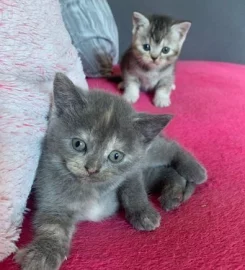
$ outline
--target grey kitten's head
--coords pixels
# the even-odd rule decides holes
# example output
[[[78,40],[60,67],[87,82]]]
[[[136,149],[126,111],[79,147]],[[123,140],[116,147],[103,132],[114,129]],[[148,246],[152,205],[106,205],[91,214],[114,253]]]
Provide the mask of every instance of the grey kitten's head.
[[[86,181],[92,183],[106,183],[118,180],[122,176],[140,163],[146,152],[147,146],[169,121],[172,117],[169,115],[151,115],[140,113],[136,113],[129,104],[120,97],[100,91],[95,91],[86,92],[75,86],[65,75],[58,73],[55,78],[54,85],[54,107],[51,114],[46,140],[49,153],[55,164],[64,164],[65,169],[80,181]]]
[[[182,46],[186,38],[186,36],[191,26],[191,23],[187,21],[177,21],[167,16],[159,15],[153,15],[148,18],[145,16],[137,12],[133,12],[133,39],[132,46],[135,54],[139,60],[141,60],[142,64],[146,65],[152,68],[161,68],[165,66],[175,62],[178,58],[181,51]]]

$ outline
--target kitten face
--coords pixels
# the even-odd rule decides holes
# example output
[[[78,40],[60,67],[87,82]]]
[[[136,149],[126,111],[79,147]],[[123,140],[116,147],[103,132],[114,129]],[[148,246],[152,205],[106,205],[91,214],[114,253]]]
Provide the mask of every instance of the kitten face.
[[[72,138],[72,146],[76,153],[73,157],[66,161],[66,165],[69,170],[74,174],[79,177],[89,176],[91,181],[103,181],[116,175],[125,168],[130,161],[133,156],[132,151],[128,151],[127,146],[120,142],[116,134],[111,138],[107,138],[105,137],[103,141],[94,134],[89,136],[88,132],[84,131],[80,131],[80,135],[79,138]],[[81,138],[87,138],[85,139],[79,139]]]
[[[140,60],[146,65],[153,68],[161,68],[176,61],[179,55],[187,34],[191,25],[191,22],[176,22],[172,19],[166,16],[153,15],[149,19],[140,13],[134,12],[133,17],[133,46],[135,54],[139,60]]]
[[[146,152],[147,146],[150,142],[162,129],[170,120],[172,116],[166,115],[149,115],[136,113],[129,104],[120,97],[105,93],[101,91],[84,92],[73,84],[67,77],[62,74],[58,74],[55,79],[54,86],[54,106],[51,114],[47,136],[48,147],[53,156],[56,163],[63,164],[66,170],[73,175],[80,181],[84,181],[92,183],[105,183],[113,181],[118,181],[124,175],[141,162]]]
[[[87,115],[88,119],[90,119],[90,125],[86,126],[86,121],[80,120],[81,125],[72,129],[68,126],[69,132],[62,132],[62,138],[57,138],[61,144],[62,151],[60,156],[69,171],[82,181],[97,182],[104,182],[121,175],[125,173],[132,167],[139,162],[140,158],[142,155],[143,149],[137,141],[136,137],[133,133],[133,129],[131,129],[129,125],[127,129],[128,133],[122,134],[121,130],[115,127],[114,131],[107,130],[109,126],[105,125],[100,125],[100,121],[104,122],[103,116],[94,118],[94,120]]]

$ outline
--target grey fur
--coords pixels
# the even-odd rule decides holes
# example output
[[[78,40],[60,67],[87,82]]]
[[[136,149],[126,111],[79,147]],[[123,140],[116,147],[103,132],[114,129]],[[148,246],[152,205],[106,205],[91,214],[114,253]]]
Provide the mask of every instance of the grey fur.
[[[197,162],[195,158],[173,141],[168,140],[159,134],[173,117],[169,115],[153,115],[135,112],[131,106],[121,97],[98,91],[85,92],[75,86],[68,78],[61,74],[57,74],[54,83],[54,103],[49,120],[49,124],[34,184],[37,208],[34,219],[35,236],[33,241],[25,248],[20,250],[16,255],[16,259],[24,270],[51,270],[58,269],[69,252],[70,242],[77,222],[81,220],[98,221],[114,214],[121,204],[125,210],[126,218],[136,229],[150,231],[156,229],[160,224],[160,214],[156,211],[148,200],[147,193],[156,190],[161,193],[160,200],[163,207],[167,210],[175,209],[192,194],[196,185],[203,183],[208,178],[205,169]],[[109,162],[108,155],[114,150],[120,151],[126,155],[121,163],[116,164]],[[72,145],[72,138],[82,138],[87,144],[86,152],[77,152]]]
[[[187,34],[192,23],[185,21],[177,21],[170,17],[162,15],[153,15],[147,18],[147,17],[137,12],[134,12],[133,17],[133,37],[131,46],[124,54],[121,61],[121,66],[123,81],[119,86],[120,88],[124,88],[124,98],[128,101],[132,103],[136,102],[139,98],[140,88],[146,91],[155,89],[154,104],[159,107],[170,106],[170,97],[171,91],[175,89],[175,82],[174,78],[175,74],[175,65],[180,53]],[[144,44],[150,44],[150,51],[146,51],[142,48]],[[166,46],[170,48],[169,53],[165,54],[161,51]]]

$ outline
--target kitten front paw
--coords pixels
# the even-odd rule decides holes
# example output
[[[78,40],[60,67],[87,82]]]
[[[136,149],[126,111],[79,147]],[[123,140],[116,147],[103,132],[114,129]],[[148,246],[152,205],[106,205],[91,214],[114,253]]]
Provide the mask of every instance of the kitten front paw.
[[[166,211],[170,211],[176,209],[185,201],[189,199],[194,192],[195,190],[196,185],[192,183],[187,182],[186,185],[174,185],[176,186],[169,185],[165,185],[159,198],[162,208],[166,210]]]
[[[163,191],[162,190],[162,194],[159,198],[159,200],[163,209],[167,210],[165,211],[170,211],[178,208],[181,204],[183,200],[183,193],[181,190],[177,191],[173,191],[171,188],[165,187]]]
[[[127,216],[128,221],[130,222],[135,229],[140,230],[148,231],[152,231],[159,227],[160,225],[161,216],[160,215],[153,207],[149,206],[143,209],[144,210],[137,211],[128,215]]]
[[[139,92],[133,91],[132,92],[128,91],[130,92],[126,92],[123,94],[123,98],[130,103],[134,103],[137,102],[138,98],[139,100]]]
[[[156,91],[153,101],[154,105],[157,107],[167,107],[171,105],[170,94],[166,94],[165,92],[161,91]]]
[[[193,161],[193,162],[179,165],[178,172],[178,173],[188,181],[192,183],[199,184],[206,182],[208,175],[207,177],[207,172],[205,168],[200,164],[196,161]]]
[[[55,270],[59,269],[60,266],[62,262],[62,260],[59,254],[55,253],[55,247],[47,245],[48,246],[37,243],[33,244],[31,244],[25,248],[21,249],[16,253],[15,258],[16,262],[20,265],[22,270]]]
[[[172,84],[171,90],[175,91],[174,90],[176,89],[176,85],[174,84]]]

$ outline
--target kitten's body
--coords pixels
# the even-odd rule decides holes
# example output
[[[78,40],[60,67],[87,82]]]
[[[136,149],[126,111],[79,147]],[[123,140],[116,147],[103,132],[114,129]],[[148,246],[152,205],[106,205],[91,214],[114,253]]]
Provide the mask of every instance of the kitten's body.
[[[35,229],[35,237],[32,243],[26,248],[18,252],[17,258],[24,270],[57,270],[68,253],[71,239],[77,222],[81,220],[99,221],[115,213],[120,205],[125,209],[127,219],[137,230],[155,230],[160,224],[160,216],[147,199],[147,193],[157,188],[161,194],[160,201],[163,207],[168,210],[174,209],[191,196],[196,185],[206,181],[206,173],[204,168],[187,152],[176,143],[168,140],[158,135],[161,130],[172,118],[168,115],[152,115],[136,113],[128,103],[119,97],[97,91],[86,93],[75,87],[69,79],[62,75],[57,75],[54,85],[54,101],[55,105],[52,111],[35,182],[35,189],[37,208],[34,221]]]
[[[60,159],[54,156],[44,152],[41,158],[36,181],[35,186],[39,209],[43,207],[47,211],[55,210],[50,207],[55,200],[54,209],[62,211],[66,210],[72,212],[76,221],[99,221],[112,215],[118,210],[119,206],[118,190],[120,186],[125,180],[136,172],[140,172],[143,176],[141,180],[144,185],[146,190],[150,192],[157,183],[162,181],[166,176],[165,173],[169,170],[168,166],[174,152],[176,145],[171,141],[166,140],[163,136],[159,136],[154,139],[144,157],[140,158],[140,164],[134,164],[133,168],[122,175],[115,175],[112,183],[99,183],[90,182],[90,176],[85,179],[78,180],[76,176],[69,173],[69,172]],[[201,182],[207,179],[202,175],[193,180],[193,182]],[[46,143],[47,150],[51,148],[52,141]],[[157,179],[154,175],[159,173],[161,171],[161,179]],[[168,156],[164,156],[166,151],[168,152]]]
[[[155,90],[154,104],[159,107],[170,106],[170,97],[171,91],[175,89],[175,71],[175,65],[181,51],[181,49],[191,24],[188,22],[179,22],[167,16],[154,15],[148,18],[139,13],[135,12],[133,16],[133,40],[130,47],[123,56],[121,62],[121,66],[123,81],[119,86],[124,89],[124,96],[126,100],[133,103],[137,101],[139,97],[140,89],[147,91],[151,90]],[[162,52],[164,48],[170,50],[166,53]],[[146,44],[148,47],[144,48]]]

